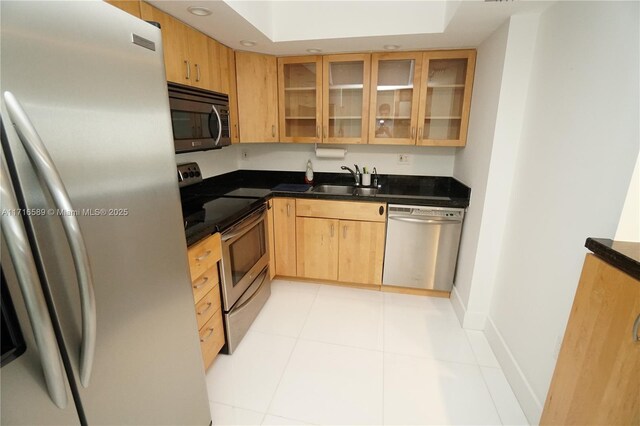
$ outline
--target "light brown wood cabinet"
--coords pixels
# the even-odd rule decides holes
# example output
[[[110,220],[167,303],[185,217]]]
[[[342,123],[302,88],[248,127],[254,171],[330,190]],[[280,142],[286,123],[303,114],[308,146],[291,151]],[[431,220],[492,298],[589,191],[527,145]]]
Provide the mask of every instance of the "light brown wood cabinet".
[[[269,257],[269,273],[270,279],[273,279],[276,274],[275,261],[275,247],[274,224],[274,200],[267,200],[267,218],[266,220],[268,237]]]
[[[352,144],[367,143],[369,95],[370,54],[348,54],[342,55],[287,57],[278,58],[278,89],[280,137],[281,142],[306,143],[333,143]]]
[[[467,131],[476,54],[476,50],[453,50],[447,51],[407,52],[389,53],[373,53],[372,58],[370,118],[369,119],[369,143],[378,144],[416,145],[429,146],[465,146]]]
[[[235,144],[240,142],[239,123],[238,106],[237,89],[236,66],[235,53],[233,49],[227,48],[228,63],[229,97],[230,119],[231,130],[230,128],[231,142]]]
[[[306,278],[330,280],[338,280],[338,237],[339,221],[334,219],[313,218],[305,217],[296,217],[296,243],[297,265],[297,275]]]
[[[145,2],[140,2],[141,18],[148,21],[154,21],[159,23],[161,27],[166,75],[168,81],[192,86],[191,81],[192,67],[188,60],[188,42],[187,37],[188,27],[184,24],[176,19]]]
[[[323,61],[322,108],[322,142],[327,143],[354,144],[366,144],[367,140],[369,123],[368,118],[369,107],[371,54],[361,54],[326,55],[322,57]]]
[[[191,285],[194,298],[196,320],[199,332],[200,345],[205,369],[209,367],[225,343],[220,294],[218,263],[221,259],[221,238],[219,232],[191,246],[187,251],[191,278]]]
[[[424,52],[420,90],[420,101],[418,113],[418,134],[417,145],[432,146],[464,146],[466,141],[476,54],[476,50],[455,50],[453,51],[432,51]]]
[[[592,254],[587,254],[552,380],[540,422],[541,425],[586,425],[590,424],[611,425],[640,425],[640,343],[637,339],[634,323],[640,314],[640,282]]]
[[[369,143],[374,144],[415,145],[418,113],[419,90],[423,53],[419,52],[397,52],[393,53],[373,53],[372,58],[371,85],[369,128]]]
[[[139,18],[141,17],[140,4],[140,0],[104,0],[108,3],[130,14]]]
[[[275,253],[275,270],[277,275],[288,276],[296,276],[296,200],[292,198],[273,198],[273,207],[274,221],[273,221]]]
[[[338,280],[344,282],[381,285],[385,242],[385,222],[348,221],[342,220],[339,223],[339,251]]]
[[[278,96],[279,106],[280,140],[286,142],[317,143],[322,141],[321,127],[322,119],[322,56],[303,56],[301,57],[284,57],[278,58],[278,85],[279,91]]]
[[[297,277],[371,285],[381,285],[386,226],[386,205],[382,203],[296,199],[296,210]]]
[[[145,2],[140,2],[141,19],[160,22],[163,42],[165,67],[168,81],[223,93],[229,94],[230,88],[229,48],[223,45]]]
[[[237,51],[235,55],[237,86],[238,115],[239,119],[240,142],[278,142],[278,112],[276,107],[278,103],[277,76],[277,62],[274,56]]]

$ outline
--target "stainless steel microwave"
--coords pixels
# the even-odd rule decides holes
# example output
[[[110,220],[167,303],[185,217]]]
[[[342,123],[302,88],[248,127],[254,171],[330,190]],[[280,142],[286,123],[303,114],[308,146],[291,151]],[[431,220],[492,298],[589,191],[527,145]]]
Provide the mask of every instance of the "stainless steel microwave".
[[[220,148],[231,144],[230,133],[229,108],[228,95],[203,90],[186,86],[170,83],[168,87],[170,108],[175,148],[175,153],[210,150]]]

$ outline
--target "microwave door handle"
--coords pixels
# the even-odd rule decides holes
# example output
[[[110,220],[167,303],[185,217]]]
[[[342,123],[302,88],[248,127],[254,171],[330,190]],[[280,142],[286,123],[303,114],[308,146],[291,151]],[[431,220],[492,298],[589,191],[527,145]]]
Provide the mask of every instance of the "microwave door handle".
[[[92,272],[84,239],[76,216],[72,214],[60,215],[62,223],[70,248],[76,272],[81,302],[82,326],[82,341],[80,351],[80,378],[82,385],[86,388],[89,384],[94,359],[96,342],[96,307]],[[34,165],[38,175],[45,183],[54,201],[55,207],[60,211],[73,212],[73,208],[67,192],[55,165],[37,132],[17,99],[11,92],[5,91],[4,98],[8,113],[23,146]]]
[[[220,114],[215,105],[212,105],[212,110],[215,114],[218,122],[218,134],[214,144],[216,147],[219,143],[222,135],[222,123]]]
[[[9,253],[16,272],[18,281],[32,328],[49,396],[56,406],[62,409],[66,408],[68,403],[65,382],[65,375],[59,353],[54,331],[42,290],[35,262],[21,218],[14,214],[4,214],[1,218],[2,232],[5,238]],[[0,173],[0,198],[3,209],[10,211],[18,211],[18,204],[14,194],[3,152]]]

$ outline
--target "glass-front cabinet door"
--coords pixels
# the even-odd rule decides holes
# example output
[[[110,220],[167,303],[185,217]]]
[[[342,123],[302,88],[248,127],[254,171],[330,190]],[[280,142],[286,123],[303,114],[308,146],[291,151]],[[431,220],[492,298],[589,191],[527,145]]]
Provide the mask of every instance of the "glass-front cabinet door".
[[[291,142],[314,143],[321,142],[322,138],[321,132],[322,106],[322,56],[305,56],[303,57],[286,57],[278,58],[279,115],[280,119],[280,138],[282,142]]]
[[[369,126],[369,143],[376,144],[389,144],[412,145],[416,144],[416,133],[418,112],[419,88],[423,55],[421,52],[399,52],[397,53],[376,53],[372,54],[371,94]]]
[[[421,80],[420,106],[417,145],[448,146],[465,146],[476,55],[475,50],[442,51],[424,52],[424,57]]]
[[[345,54],[343,55],[328,55],[323,57],[323,121],[322,134],[324,143],[367,144],[370,70],[371,54]]]

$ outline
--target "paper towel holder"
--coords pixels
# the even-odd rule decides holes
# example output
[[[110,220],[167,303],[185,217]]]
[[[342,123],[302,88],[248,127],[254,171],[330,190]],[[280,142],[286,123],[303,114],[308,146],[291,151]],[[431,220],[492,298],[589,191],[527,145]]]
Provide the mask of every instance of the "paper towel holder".
[[[344,159],[347,153],[347,148],[334,148],[324,147],[318,148],[317,142],[315,144],[315,152],[316,158],[325,158]]]

